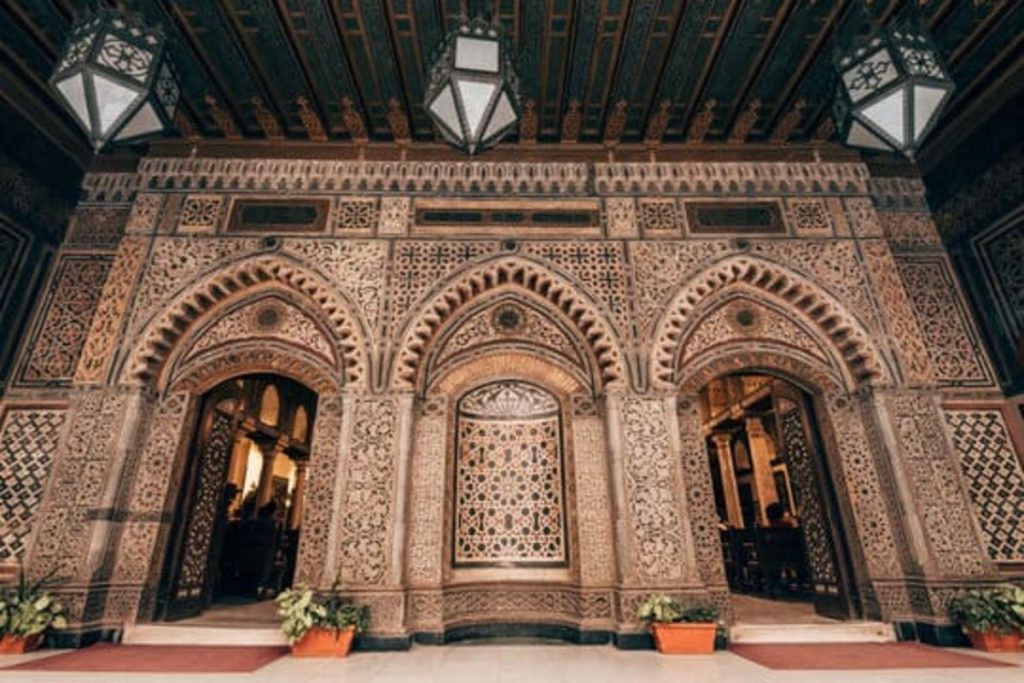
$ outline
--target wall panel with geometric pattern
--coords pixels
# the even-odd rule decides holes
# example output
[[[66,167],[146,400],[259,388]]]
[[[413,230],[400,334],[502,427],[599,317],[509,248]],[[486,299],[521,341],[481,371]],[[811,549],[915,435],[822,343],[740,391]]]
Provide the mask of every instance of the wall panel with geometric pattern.
[[[18,380],[21,385],[43,385],[73,380],[81,352],[86,342],[93,315],[97,307],[113,259],[107,256],[64,254],[54,268],[46,298],[37,311],[38,318],[22,359]]]
[[[463,397],[459,404],[455,482],[455,511],[454,566],[515,565],[564,565],[567,561],[565,527],[561,421],[558,401],[544,390],[521,382],[503,381],[481,387]]]
[[[974,512],[985,540],[990,557],[997,562],[1024,562],[1024,468],[1012,442],[1002,412],[996,409],[980,410],[946,410],[946,419],[951,429],[954,443],[970,498],[974,505]]]
[[[38,408],[9,408],[0,415],[0,479],[0,564],[12,564],[23,558],[26,546],[44,491],[66,418],[65,410]]]

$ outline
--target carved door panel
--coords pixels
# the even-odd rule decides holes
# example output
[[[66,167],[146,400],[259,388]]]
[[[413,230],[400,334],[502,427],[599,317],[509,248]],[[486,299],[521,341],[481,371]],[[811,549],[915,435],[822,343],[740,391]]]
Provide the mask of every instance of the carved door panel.
[[[850,585],[840,525],[831,482],[821,453],[816,429],[810,416],[809,400],[802,396],[788,396],[789,400],[777,401],[777,425],[786,463],[797,500],[807,557],[811,574],[815,611],[821,615],[844,620],[853,617],[849,592]]]
[[[191,463],[178,509],[184,513],[177,522],[176,551],[171,553],[167,574],[172,579],[164,584],[169,587],[165,597],[164,618],[169,620],[180,619],[198,615],[210,602],[219,544],[223,531],[226,503],[224,499],[225,485],[234,441],[235,425],[232,417],[211,406],[212,418],[204,416],[200,424],[205,425],[209,419],[209,428],[201,430],[191,455]]]

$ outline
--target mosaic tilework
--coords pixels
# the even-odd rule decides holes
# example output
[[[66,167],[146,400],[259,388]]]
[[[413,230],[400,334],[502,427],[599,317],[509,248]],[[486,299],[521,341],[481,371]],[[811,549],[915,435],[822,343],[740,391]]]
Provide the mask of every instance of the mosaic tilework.
[[[4,413],[0,429],[0,482],[0,563],[22,559],[37,510],[42,500],[44,489],[66,417],[64,410],[34,409],[13,409]]]
[[[1024,482],[1024,469],[1011,441],[1001,412],[993,409],[985,410],[946,410],[946,420],[952,430],[953,440],[970,497],[974,505],[976,517],[985,539],[990,557],[996,561],[1024,561]]]

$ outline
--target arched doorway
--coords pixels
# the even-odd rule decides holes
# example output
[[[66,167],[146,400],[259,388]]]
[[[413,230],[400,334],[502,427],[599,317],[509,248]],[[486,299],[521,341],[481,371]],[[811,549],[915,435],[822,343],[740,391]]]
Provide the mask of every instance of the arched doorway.
[[[260,374],[233,378],[215,387],[197,400],[196,427],[181,480],[171,544],[165,563],[157,618],[173,620],[196,616],[213,604],[246,605],[266,601],[291,584],[298,543],[317,394],[301,384],[283,376]]]
[[[726,573],[737,621],[800,621],[815,615],[843,620],[860,617],[846,539],[811,395],[793,383],[768,374],[746,373],[722,376],[709,382],[701,393],[703,427],[712,475]]]

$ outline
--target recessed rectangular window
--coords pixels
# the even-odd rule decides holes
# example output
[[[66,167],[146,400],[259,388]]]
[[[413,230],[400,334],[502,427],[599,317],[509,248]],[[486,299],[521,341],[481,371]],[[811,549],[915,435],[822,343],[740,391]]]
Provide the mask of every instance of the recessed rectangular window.
[[[696,235],[723,235],[750,234],[754,235],[775,234],[785,234],[786,231],[777,202],[686,202],[685,205],[690,233]]]
[[[308,200],[240,199],[233,202],[227,232],[271,233],[292,232],[324,232],[329,206],[328,199],[312,199]]]

